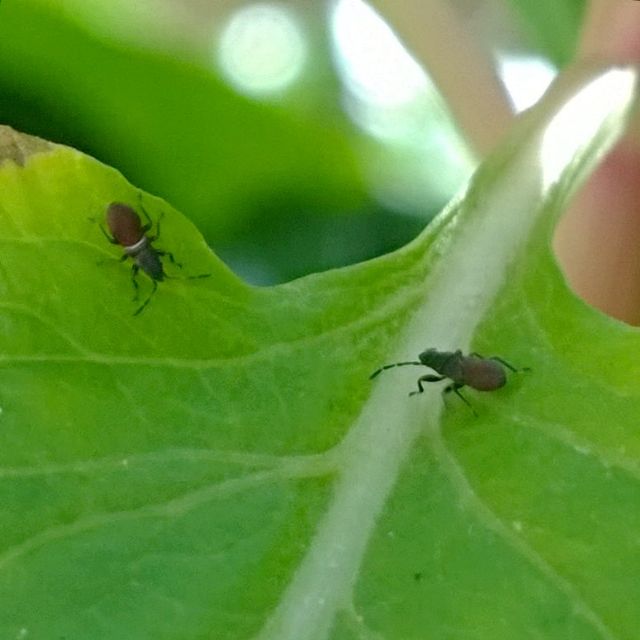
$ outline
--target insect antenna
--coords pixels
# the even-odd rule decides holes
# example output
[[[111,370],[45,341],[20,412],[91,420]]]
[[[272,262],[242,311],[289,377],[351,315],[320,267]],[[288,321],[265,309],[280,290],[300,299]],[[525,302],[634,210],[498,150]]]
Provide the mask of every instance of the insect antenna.
[[[401,362],[385,365],[381,367],[372,373],[369,377],[369,379],[373,379],[383,371],[391,368],[408,365],[413,365],[424,366],[422,362],[416,361],[410,361],[408,362]]]

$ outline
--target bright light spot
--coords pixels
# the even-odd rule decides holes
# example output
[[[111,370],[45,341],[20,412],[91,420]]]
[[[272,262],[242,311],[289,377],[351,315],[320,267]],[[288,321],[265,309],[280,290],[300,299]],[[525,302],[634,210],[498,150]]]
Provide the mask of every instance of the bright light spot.
[[[390,28],[370,7],[360,0],[338,0],[332,13],[332,30],[334,43],[337,53],[339,69],[351,91],[364,100],[374,102],[386,106],[393,106],[409,102],[425,91],[428,85],[426,77],[423,71],[398,40]]]
[[[380,16],[362,0],[335,0],[331,16],[331,29],[336,66],[344,86],[343,104],[346,112],[359,128],[382,143],[380,147],[363,146],[363,167],[372,196],[385,206],[407,212],[423,212],[425,204],[440,200],[446,201],[471,172],[474,162],[452,125],[447,107],[430,79]]]
[[[343,97],[343,106],[347,113],[355,123],[367,133],[385,142],[393,143],[415,141],[417,131],[425,128],[426,111],[429,107],[425,100],[417,100],[411,103],[394,107],[386,107],[375,103],[362,100],[351,94]]]
[[[298,18],[289,7],[272,3],[256,3],[243,8],[235,12],[223,30],[219,43],[216,42],[218,60],[223,72],[229,81],[238,91],[257,97],[282,91],[292,83],[302,71],[307,55],[307,47]]]
[[[582,148],[591,141],[601,127],[610,119],[612,124],[617,124],[633,98],[636,82],[636,73],[630,69],[613,69],[596,78],[584,87],[560,109],[547,128],[542,143],[541,156],[544,186],[548,187],[557,181],[561,173],[574,159]]]
[[[499,54],[498,62],[499,72],[516,111],[520,112],[534,105],[542,96],[556,75],[556,69],[547,61],[541,58],[530,56],[516,56],[508,54]]]

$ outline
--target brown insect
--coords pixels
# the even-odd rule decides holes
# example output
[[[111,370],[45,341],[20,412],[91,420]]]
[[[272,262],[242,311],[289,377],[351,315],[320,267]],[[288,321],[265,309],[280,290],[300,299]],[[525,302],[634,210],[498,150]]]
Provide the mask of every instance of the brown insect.
[[[528,368],[517,369],[503,359],[497,356],[485,357],[477,353],[472,353],[466,356],[459,350],[452,352],[430,348],[419,354],[418,361],[411,361],[395,363],[383,366],[372,373],[370,379],[374,378],[383,371],[394,367],[410,365],[425,366],[433,370],[440,375],[427,374],[420,377],[417,382],[419,390],[411,392],[410,396],[424,392],[423,382],[436,382],[448,379],[452,382],[444,389],[445,393],[452,391],[475,412],[468,400],[460,392],[461,388],[468,386],[479,391],[492,391],[502,387],[507,383],[506,368],[514,372],[529,370]]]
[[[153,223],[145,209],[141,206],[142,211],[148,221],[143,225],[138,213],[128,204],[114,202],[108,205],[106,213],[106,221],[110,234],[101,226],[102,231],[109,242],[123,247],[124,252],[121,261],[131,258],[133,262],[131,270],[131,277],[135,292],[134,300],[138,300],[139,292],[139,285],[136,278],[140,270],[147,274],[152,281],[153,287],[151,292],[144,302],[137,308],[133,315],[138,315],[144,310],[157,290],[157,283],[169,278],[175,278],[175,276],[169,276],[165,273],[161,257],[166,256],[172,263],[181,268],[181,264],[177,262],[171,252],[158,249],[152,245],[160,236],[160,218],[157,222],[155,235],[145,235],[151,230]],[[210,273],[193,276],[187,276],[183,279],[196,279],[209,277]]]

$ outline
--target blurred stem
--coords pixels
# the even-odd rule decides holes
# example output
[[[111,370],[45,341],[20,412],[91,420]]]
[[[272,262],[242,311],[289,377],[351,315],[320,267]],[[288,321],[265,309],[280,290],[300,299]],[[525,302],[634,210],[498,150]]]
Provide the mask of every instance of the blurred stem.
[[[612,316],[632,324],[640,325],[640,145],[639,124],[636,119],[626,137],[609,155],[577,195],[558,225],[554,240],[554,249],[565,274],[573,290],[589,303]],[[627,0],[593,0],[586,15],[578,51],[579,58],[607,63],[640,62],[640,3]]]
[[[496,73],[493,59],[489,51],[478,42],[473,33],[466,28],[465,23],[451,6],[450,0],[373,0],[373,4],[391,25],[416,58],[421,62],[447,102],[457,123],[471,148],[481,157],[487,154],[499,141],[512,124],[513,111],[505,90]]]

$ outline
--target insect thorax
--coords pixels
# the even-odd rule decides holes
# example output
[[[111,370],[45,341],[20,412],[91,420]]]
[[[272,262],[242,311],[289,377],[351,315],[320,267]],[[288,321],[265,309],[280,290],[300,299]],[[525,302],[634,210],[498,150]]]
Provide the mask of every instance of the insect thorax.
[[[135,255],[135,260],[138,265],[148,276],[154,280],[161,281],[165,278],[165,275],[160,256],[153,248],[150,244],[141,248]]]
[[[126,254],[130,256],[134,256],[139,253],[148,245],[149,241],[147,237],[143,235],[142,238],[132,245],[124,246],[123,249]]]
[[[458,352],[439,351],[435,349],[428,349],[420,354],[419,355],[419,359],[422,364],[435,370],[436,371],[441,372],[448,362],[458,354]]]

